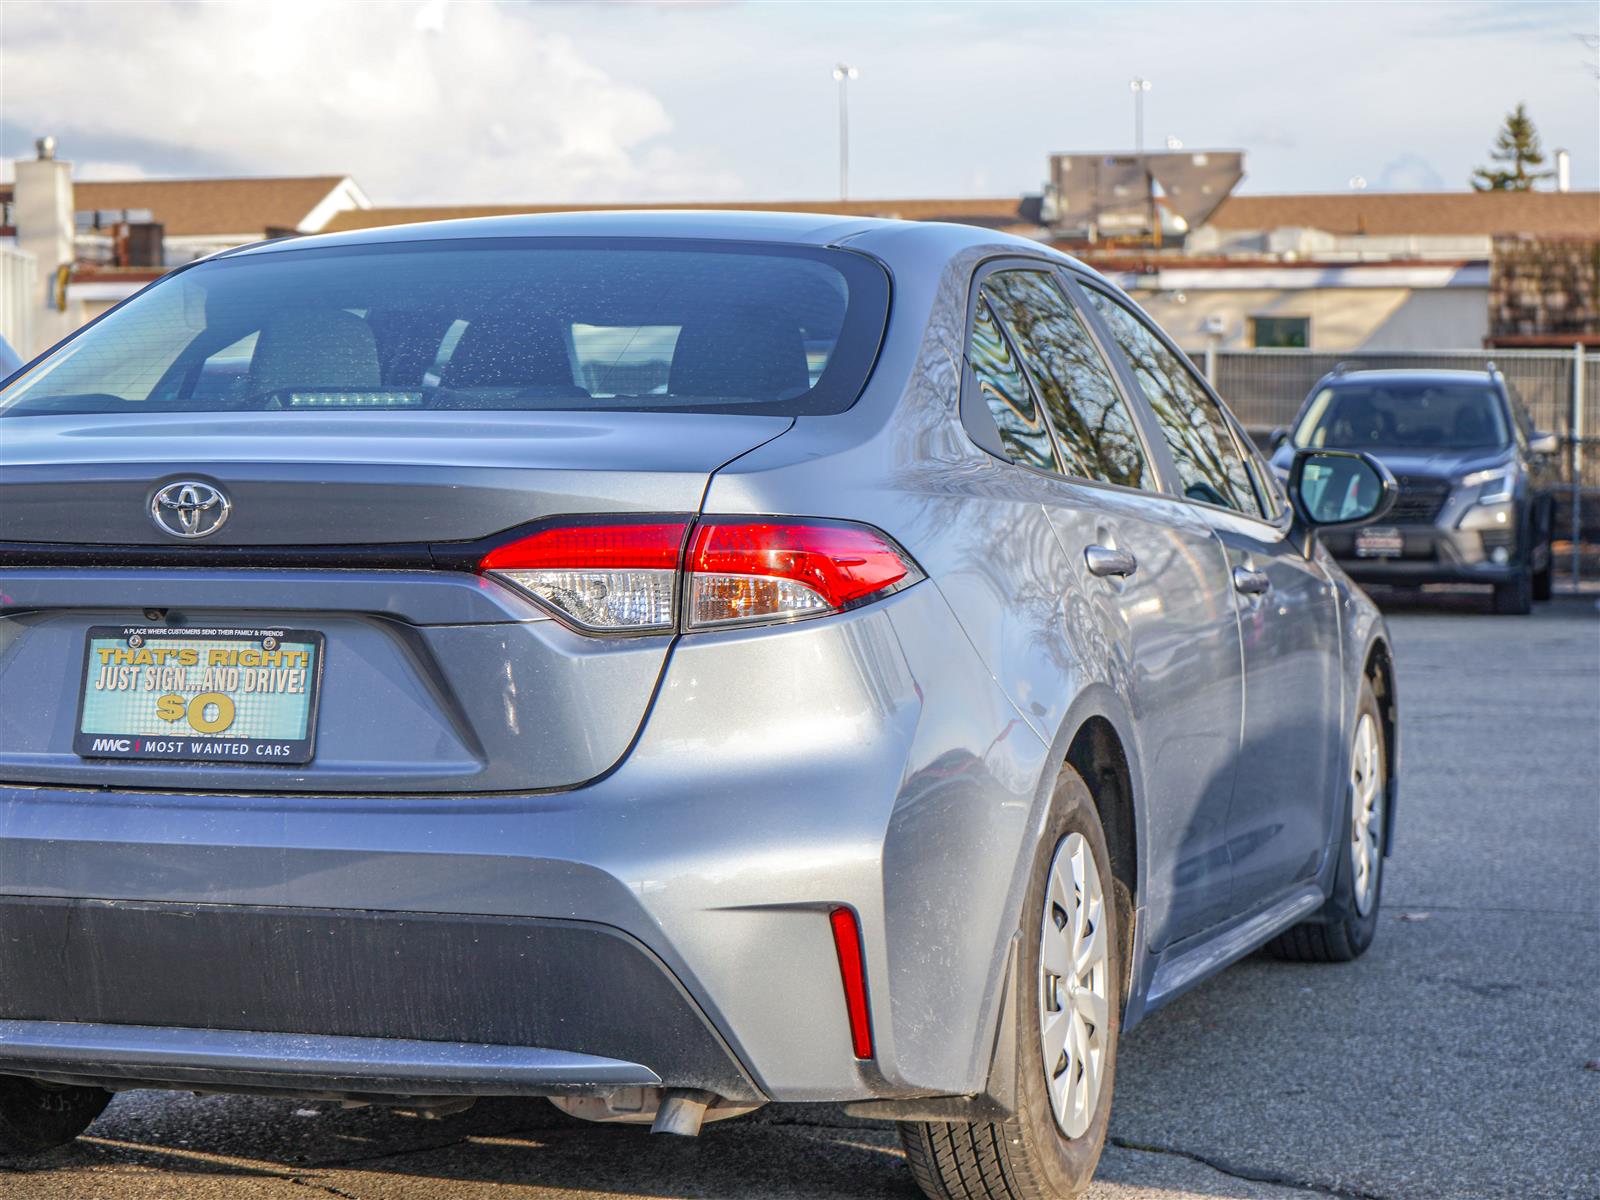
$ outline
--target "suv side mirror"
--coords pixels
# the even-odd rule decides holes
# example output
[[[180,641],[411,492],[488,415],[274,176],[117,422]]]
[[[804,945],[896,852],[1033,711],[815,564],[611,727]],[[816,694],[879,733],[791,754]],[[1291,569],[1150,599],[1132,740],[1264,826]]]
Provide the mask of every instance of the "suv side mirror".
[[[1559,451],[1560,439],[1556,434],[1548,432],[1535,432],[1529,439],[1529,448],[1531,453],[1542,456],[1553,456]]]
[[[1390,510],[1398,496],[1398,487],[1392,475],[1382,463],[1366,453],[1323,449],[1305,449],[1297,453],[1291,466],[1287,488],[1296,517],[1306,535],[1305,544],[1309,551],[1310,536],[1320,529],[1348,526],[1379,519]]]
[[[1283,427],[1276,427],[1271,432],[1268,439],[1269,453],[1275,451],[1289,440],[1289,430]]]

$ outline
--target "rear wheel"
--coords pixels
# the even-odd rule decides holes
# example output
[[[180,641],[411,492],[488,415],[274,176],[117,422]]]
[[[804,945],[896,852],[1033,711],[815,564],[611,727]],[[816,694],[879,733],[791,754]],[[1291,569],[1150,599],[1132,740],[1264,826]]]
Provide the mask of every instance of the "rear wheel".
[[[39,1153],[70,1143],[100,1115],[111,1099],[111,1093],[99,1088],[45,1084],[17,1077],[0,1076],[0,1160]]]
[[[1069,1200],[1088,1188],[1106,1140],[1113,1087],[1122,995],[1122,919],[1129,906],[1112,876],[1106,842],[1090,793],[1077,773],[1067,767],[1057,787],[1050,826],[1038,849],[1021,929],[1016,1048],[1017,1112],[1009,1122],[901,1123],[901,1139],[916,1180],[930,1200]]]
[[[1333,895],[1314,917],[1285,931],[1267,944],[1268,952],[1285,961],[1344,962],[1358,958],[1371,944],[1376,932],[1386,840],[1387,759],[1380,714],[1370,681],[1363,681],[1351,747],[1348,782],[1349,820],[1340,848],[1340,859]]]

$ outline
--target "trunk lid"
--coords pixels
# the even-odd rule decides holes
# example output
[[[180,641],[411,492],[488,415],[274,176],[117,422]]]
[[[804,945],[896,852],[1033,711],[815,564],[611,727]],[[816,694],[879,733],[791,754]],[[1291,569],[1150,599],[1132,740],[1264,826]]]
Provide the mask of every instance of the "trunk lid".
[[[177,414],[32,417],[0,421],[0,698],[0,782],[121,788],[322,793],[452,793],[565,789],[604,773],[623,756],[642,722],[671,644],[671,634],[611,639],[577,634],[519,592],[464,570],[408,569],[363,548],[475,540],[541,518],[568,514],[696,511],[717,467],[789,428],[790,418],[689,413],[453,413]],[[147,646],[165,645],[163,630],[310,630],[322,638],[314,755],[303,765],[234,758],[185,761],[78,755],[82,694],[101,674],[91,662],[109,628],[141,629]],[[232,505],[228,521],[211,536],[188,543],[160,531],[150,516],[151,498],[166,482],[201,480],[225,491]],[[152,715],[155,693],[208,694],[199,674],[159,677],[144,700],[129,692],[125,732],[135,738],[189,730]],[[319,555],[296,562],[299,547],[321,548]],[[255,549],[271,556],[229,564]]]

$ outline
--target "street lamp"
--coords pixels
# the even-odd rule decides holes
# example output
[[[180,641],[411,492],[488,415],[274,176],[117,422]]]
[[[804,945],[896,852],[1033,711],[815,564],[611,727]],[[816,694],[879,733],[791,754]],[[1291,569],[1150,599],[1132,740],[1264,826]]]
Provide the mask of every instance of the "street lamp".
[[[839,85],[839,185],[841,201],[848,198],[848,83],[858,77],[858,70],[852,66],[840,63],[833,70],[832,75]]]
[[[1136,151],[1141,154],[1143,149],[1143,100],[1144,94],[1151,90],[1152,83],[1147,79],[1137,77],[1130,80],[1130,88],[1134,95],[1135,109],[1135,139]]]

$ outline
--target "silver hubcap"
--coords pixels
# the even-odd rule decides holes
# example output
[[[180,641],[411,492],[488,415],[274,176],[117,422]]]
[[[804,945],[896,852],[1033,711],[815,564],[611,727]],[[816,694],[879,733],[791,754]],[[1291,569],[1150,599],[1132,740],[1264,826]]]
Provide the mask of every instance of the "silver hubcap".
[[[1350,784],[1352,798],[1351,855],[1354,877],[1354,898],[1360,916],[1367,916],[1376,902],[1381,861],[1381,840],[1383,821],[1383,774],[1379,738],[1375,723],[1369,713],[1363,713],[1358,723],[1351,755]]]
[[[1052,1107],[1058,1125],[1069,1138],[1081,1137],[1094,1119],[1109,1048],[1109,965],[1104,893],[1095,861],[1086,838],[1074,831],[1059,844],[1049,870],[1041,934],[1039,1010],[1042,1055]]]

